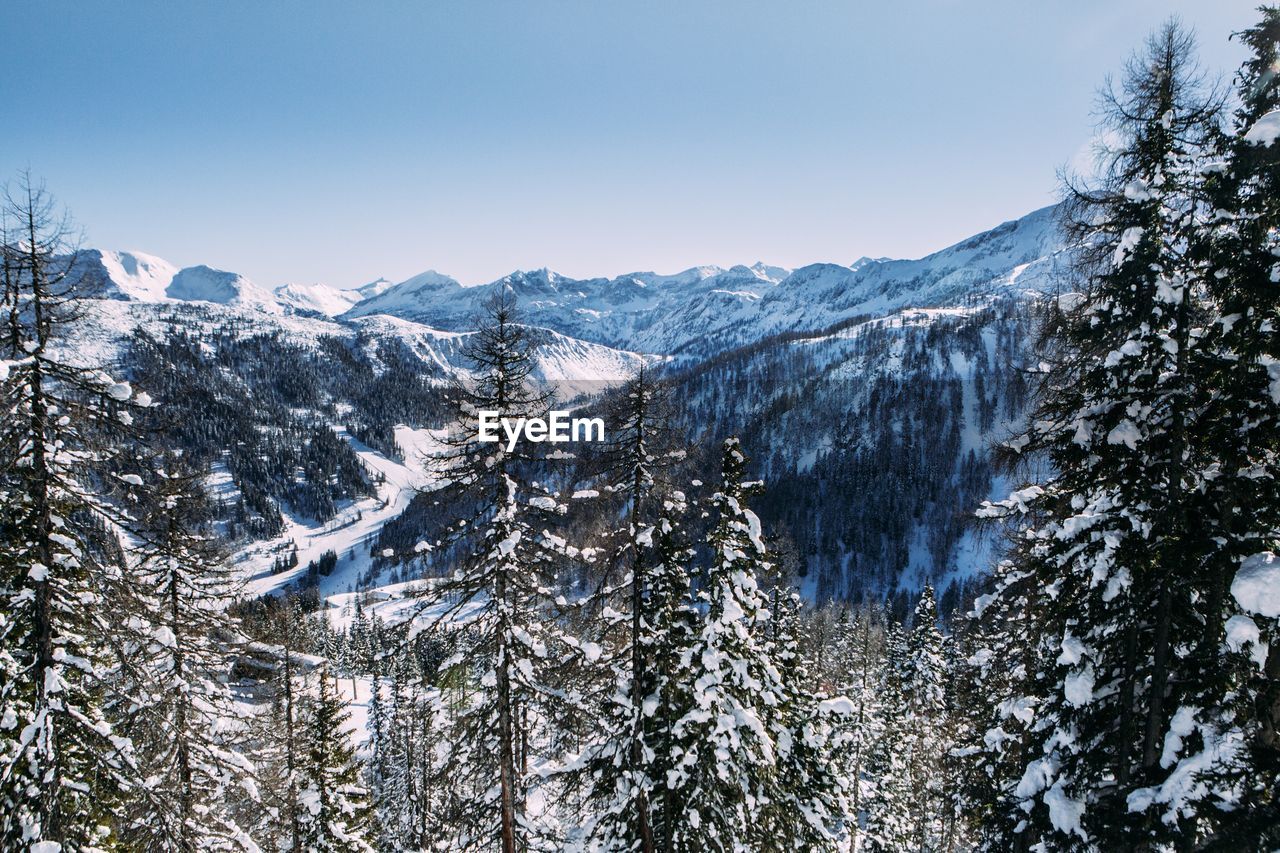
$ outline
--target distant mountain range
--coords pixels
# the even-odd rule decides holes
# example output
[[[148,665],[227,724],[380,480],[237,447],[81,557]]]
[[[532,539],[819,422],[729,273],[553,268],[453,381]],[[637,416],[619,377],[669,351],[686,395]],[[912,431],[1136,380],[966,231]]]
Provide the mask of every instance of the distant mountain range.
[[[470,330],[483,300],[500,287],[515,293],[529,323],[585,341],[637,352],[702,357],[781,333],[824,328],[855,317],[881,315],[904,308],[948,305],[996,294],[1050,291],[1058,287],[1064,241],[1056,220],[1056,207],[1046,207],[917,260],[861,259],[849,265],[813,264],[793,270],[758,263],[731,267],[701,266],[670,275],[639,271],[610,278],[574,279],[547,269],[514,272],[486,285],[464,286],[452,277],[431,270],[394,284],[382,278],[352,290],[317,284],[288,283],[269,290],[238,274],[201,266],[179,269],[160,258],[137,252],[90,250],[81,254],[82,280],[103,298],[155,303],[200,302],[255,309],[267,313],[295,313],[348,320],[385,314],[446,331]]]

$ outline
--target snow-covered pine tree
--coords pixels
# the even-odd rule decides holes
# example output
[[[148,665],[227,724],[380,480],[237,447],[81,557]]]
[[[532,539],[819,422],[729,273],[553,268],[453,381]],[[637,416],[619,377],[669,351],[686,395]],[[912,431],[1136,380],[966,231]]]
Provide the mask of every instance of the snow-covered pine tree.
[[[327,671],[321,669],[318,674],[318,686],[314,694],[304,698],[305,747],[300,766],[298,799],[301,849],[313,853],[373,853],[369,841],[373,816],[367,791],[360,778],[360,771],[347,729],[349,714],[344,700],[337,694]]]
[[[1169,754],[1183,766],[1202,761],[1202,743],[1228,745],[1223,733],[1240,732],[1239,762],[1217,762],[1215,778],[1196,774],[1209,787],[1234,792],[1236,808],[1208,812],[1206,836],[1237,839],[1242,847],[1261,849],[1280,846],[1280,606],[1264,604],[1255,591],[1280,587],[1280,563],[1275,556],[1280,542],[1280,303],[1280,41],[1280,9],[1263,6],[1259,23],[1236,36],[1250,52],[1237,77],[1238,103],[1232,135],[1223,139],[1224,159],[1204,171],[1212,215],[1200,243],[1217,321],[1208,325],[1200,348],[1210,368],[1200,398],[1205,412],[1197,433],[1217,474],[1207,482],[1200,521],[1215,533],[1204,563],[1204,635],[1193,647],[1204,674],[1215,679],[1198,685],[1182,722],[1193,730],[1182,748]]]
[[[149,399],[97,370],[69,362],[56,340],[76,318],[75,249],[68,244],[68,226],[45,191],[25,175],[5,198],[0,264],[3,268],[3,328],[0,332],[0,551],[0,817],[0,847],[10,850],[59,849],[65,853],[102,848],[111,844],[110,816],[137,782],[130,743],[116,733],[102,710],[104,647],[119,611],[120,549],[107,524],[122,520],[113,503],[98,497],[108,491],[120,430],[133,420],[128,407],[149,405]]]
[[[911,847],[916,850],[929,851],[946,849],[949,809],[947,805],[944,759],[951,746],[949,735],[951,727],[947,712],[945,689],[948,667],[944,638],[938,628],[938,613],[932,585],[926,584],[913,614],[911,627],[906,636],[904,681],[907,695],[907,721],[902,749],[908,760],[909,796],[911,815]]]
[[[853,783],[843,775],[839,760],[847,745],[847,732],[857,707],[847,696],[830,697],[815,685],[816,665],[800,644],[802,599],[786,579],[776,579],[769,593],[771,657],[782,678],[782,701],[775,710],[771,726],[777,749],[777,770],[772,779],[769,801],[761,812],[761,830],[773,850],[812,850],[835,849],[835,844],[847,831],[846,820],[853,807],[848,795]]]
[[[133,707],[121,709],[123,729],[134,743],[139,771],[147,779],[146,794],[131,798],[127,823],[122,833],[127,842],[147,851],[252,850],[258,849],[232,809],[239,798],[256,796],[255,774],[243,744],[245,734],[226,684],[236,627],[225,611],[237,590],[236,577],[211,538],[201,530],[211,517],[202,472],[192,471],[179,454],[167,453],[156,456],[142,486],[131,566],[133,616],[128,621],[122,678],[140,680],[127,691]]]
[[[885,630],[883,667],[878,678],[878,718],[875,724],[876,737],[869,744],[865,756],[866,793],[861,811],[865,816],[861,849],[875,853],[897,853],[912,849],[915,842],[912,823],[911,756],[907,751],[911,738],[907,638],[902,627],[890,621]]]
[[[682,811],[667,815],[671,851],[728,851],[767,843],[761,836],[761,812],[770,803],[771,787],[776,776],[778,754],[773,725],[787,696],[781,675],[771,657],[766,627],[771,615],[756,579],[768,569],[759,520],[745,503],[755,484],[742,481],[746,460],[735,437],[725,441],[720,487],[710,500],[717,519],[709,538],[711,553],[704,587],[698,593],[699,606],[704,612],[690,646],[683,652],[672,678],[690,689],[691,707],[675,725],[667,784]]]
[[[558,690],[551,671],[579,660],[578,643],[565,643],[558,612],[556,571],[564,550],[563,543],[547,533],[560,505],[526,478],[530,456],[523,445],[508,453],[505,444],[480,441],[478,412],[492,412],[510,419],[544,416],[549,398],[532,385],[532,341],[519,323],[513,297],[504,291],[488,302],[478,330],[468,340],[468,354],[476,378],[457,391],[458,411],[449,451],[439,462],[450,483],[445,490],[467,514],[447,537],[454,559],[451,573],[424,586],[419,594],[425,629],[453,652],[444,662],[438,695],[435,770],[437,784],[452,797],[441,813],[448,815],[449,842],[454,850],[525,850],[545,828],[530,808],[531,770],[561,707],[580,704],[572,690]]]
[[[655,664],[659,654],[671,655],[673,624],[688,593],[687,573],[674,541],[678,514],[684,510],[684,495],[671,487],[669,471],[683,455],[671,426],[672,409],[667,391],[644,365],[619,391],[609,422],[614,425],[604,461],[608,493],[620,501],[623,524],[611,537],[616,543],[609,565],[622,573],[620,586],[601,591],[610,605],[600,634],[609,649],[600,665],[606,670],[604,698],[597,725],[599,733],[578,762],[586,783],[587,831],[593,850],[657,850],[656,824],[661,824],[661,797],[654,798],[666,776],[660,763],[669,752],[670,709],[663,707],[667,674]],[[669,577],[655,578],[675,572],[674,586]]]
[[[1025,457],[1047,461],[1055,473],[982,510],[984,516],[1027,519],[982,618],[1015,620],[994,630],[990,666],[1023,674],[1021,678],[988,682],[997,689],[986,724],[976,727],[974,747],[994,758],[986,765],[999,776],[997,802],[1008,807],[985,828],[989,848],[1027,849],[1038,842],[1059,850],[1155,844],[1196,837],[1196,819],[1221,792],[1183,785],[1184,773],[1163,755],[1180,751],[1193,686],[1213,680],[1195,657],[1183,653],[1204,637],[1202,564],[1212,533],[1196,519],[1210,471],[1197,443],[1198,348],[1206,319],[1204,273],[1192,252],[1205,211],[1198,181],[1205,143],[1213,136],[1217,106],[1201,92],[1191,56],[1193,39],[1171,22],[1130,63],[1119,91],[1103,104],[1119,141],[1096,187],[1074,190],[1072,226],[1080,242],[1082,290],[1062,296],[1046,330],[1046,373],[1029,430],[1009,445]],[[1209,764],[1220,745],[1206,744]],[[1203,802],[1186,808],[1188,793]]]

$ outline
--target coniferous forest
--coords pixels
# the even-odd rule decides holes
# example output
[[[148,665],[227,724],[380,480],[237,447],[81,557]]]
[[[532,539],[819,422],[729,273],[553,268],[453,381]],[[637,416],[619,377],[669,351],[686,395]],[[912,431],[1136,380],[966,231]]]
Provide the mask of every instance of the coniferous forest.
[[[109,351],[95,344],[123,301],[104,296],[58,200],[28,173],[9,181],[0,223],[0,849],[33,853],[240,851],[1267,851],[1280,849],[1280,109],[1280,9],[1266,6],[1237,38],[1249,59],[1221,85],[1198,66],[1194,36],[1175,21],[1157,28],[1100,96],[1107,145],[1095,176],[1062,178],[1052,285],[1035,292],[970,293],[889,316],[866,312],[716,350],[627,362],[626,375],[573,398],[574,411],[603,417],[607,440],[587,446],[481,441],[477,413],[538,418],[576,394],[546,368],[546,352],[575,345],[538,323],[514,284],[488,291],[462,332],[422,332],[396,318],[314,334],[315,312],[290,311],[268,324],[207,302],[176,303],[128,328]],[[425,472],[400,503],[388,477],[412,464]]]

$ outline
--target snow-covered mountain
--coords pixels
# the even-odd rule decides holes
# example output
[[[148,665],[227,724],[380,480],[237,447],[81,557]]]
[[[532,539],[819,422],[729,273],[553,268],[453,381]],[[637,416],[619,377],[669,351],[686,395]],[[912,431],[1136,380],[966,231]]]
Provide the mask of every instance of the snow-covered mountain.
[[[306,284],[298,283],[290,283],[274,288],[272,292],[277,302],[286,307],[299,311],[308,311],[331,317],[341,315],[365,298],[355,289],[342,289],[319,283]]]
[[[178,272],[178,268],[163,259],[140,252],[89,250],[80,251],[76,258],[76,266],[72,274],[82,289],[102,298],[154,302],[166,300],[165,290]]]
[[[442,329],[468,329],[482,301],[500,287],[515,293],[530,322],[585,340],[647,352],[704,356],[780,333],[821,328],[862,315],[880,315],[908,307],[929,307],[997,293],[1052,290],[1056,287],[1064,240],[1056,220],[1056,207],[1046,207],[917,260],[862,259],[850,265],[814,264],[794,270],[765,266],[697,267],[672,275],[632,273],[613,278],[573,279],[546,269],[513,273],[489,284],[468,287],[434,271],[416,276],[354,306],[346,316],[357,317],[385,314],[411,319]]]
[[[911,587],[926,580],[957,581],[951,598],[960,596],[966,576],[987,563],[987,551],[964,520],[972,504],[1000,488],[987,450],[1023,414],[1026,396],[1018,366],[1032,337],[1035,313],[1025,297],[1063,287],[1065,242],[1051,208],[1044,208],[917,260],[859,259],[851,264],[813,264],[793,270],[761,265],[695,267],[672,275],[647,272],[579,281],[546,269],[518,272],[476,287],[431,270],[395,284],[380,278],[358,289],[292,283],[268,291],[245,277],[205,266],[181,268],[142,253],[87,251],[80,259],[84,287],[99,298],[93,321],[70,343],[90,362],[145,358],[151,344],[139,350],[134,330],[149,334],[174,370],[185,371],[177,389],[201,386],[210,398],[233,400],[235,443],[200,449],[214,458],[230,447],[236,493],[255,502],[260,528],[250,528],[250,537],[283,535],[271,515],[322,525],[360,489],[349,473],[379,455],[391,466],[403,459],[405,436],[440,428],[441,389],[447,379],[466,377],[465,346],[485,300],[500,288],[514,293],[532,330],[537,378],[557,384],[562,399],[600,391],[632,374],[642,361],[666,364],[683,404],[679,424],[697,442],[738,434],[769,487],[761,518],[788,531],[804,559],[805,589],[814,597],[855,597]],[[258,457],[298,457],[317,477],[346,477],[303,484],[289,473],[255,471]],[[335,461],[328,468],[305,449],[326,445],[330,429],[346,443],[328,448]],[[394,540],[396,520],[389,515],[363,535]],[[357,573],[384,582],[380,562],[366,553]],[[356,455],[343,462],[336,448],[349,446]]]
[[[777,334],[816,331],[857,317],[880,316],[906,308],[951,305],[989,295],[1052,291],[1059,287],[1065,241],[1056,219],[1057,207],[1045,207],[917,260],[861,259],[849,265],[818,263],[791,270],[760,263],[730,267],[703,266],[668,275],[640,271],[610,278],[574,279],[547,269],[514,272],[488,284],[469,286],[431,269],[394,285],[382,278],[354,290],[322,284],[286,283],[269,292],[240,275],[200,265],[179,270],[161,259],[139,253],[92,251],[83,254],[86,277],[103,297],[147,302],[182,300],[252,307],[268,312],[302,312],[351,321],[383,314],[444,331],[471,330],[483,301],[500,288],[515,293],[529,323],[573,338],[623,350],[703,358]]]
[[[201,265],[179,270],[164,291],[168,298],[183,301],[199,301],[219,304],[253,308],[271,313],[277,313],[282,309],[271,293],[241,275]]]

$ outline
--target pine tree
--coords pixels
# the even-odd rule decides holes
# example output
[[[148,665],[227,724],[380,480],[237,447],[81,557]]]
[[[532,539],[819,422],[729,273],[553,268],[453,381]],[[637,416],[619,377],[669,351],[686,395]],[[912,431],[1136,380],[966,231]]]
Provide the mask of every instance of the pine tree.
[[[664,704],[666,673],[656,666],[658,655],[671,653],[673,624],[688,593],[687,573],[675,542],[678,514],[685,510],[684,495],[670,487],[669,470],[682,456],[670,427],[671,407],[667,392],[644,366],[619,392],[611,419],[614,437],[606,452],[607,491],[622,503],[623,528],[612,533],[618,543],[608,564],[624,570],[620,585],[600,592],[610,605],[603,623],[602,640],[620,634],[599,666],[606,671],[606,694],[599,715],[598,735],[579,761],[588,786],[584,807],[589,817],[587,833],[595,850],[657,850],[656,825],[662,825],[660,789],[666,769],[659,763],[671,750],[667,740],[672,714]]]
[[[768,569],[759,520],[744,502],[756,484],[743,482],[745,460],[736,437],[725,441],[720,488],[711,500],[717,521],[710,536],[711,560],[704,588],[697,595],[704,613],[690,647],[682,653],[674,676],[690,689],[691,707],[676,724],[667,782],[683,811],[668,816],[672,851],[704,850],[731,851],[739,847],[764,844],[759,817],[770,800],[770,783],[777,769],[778,751],[773,723],[786,697],[781,675],[771,657],[766,632],[770,615],[765,598],[757,584],[757,576]]]
[[[131,744],[117,733],[104,714],[105,648],[120,612],[122,565],[113,526],[125,520],[105,495],[113,490],[122,432],[133,420],[130,411],[149,405],[149,399],[91,367],[71,363],[56,342],[76,319],[76,253],[67,240],[68,229],[46,192],[25,176],[5,203],[0,263],[3,267],[3,339],[0,354],[0,588],[0,846],[14,850],[59,847],[66,853],[109,845],[109,815],[138,784]]]
[[[558,587],[556,572],[565,551],[564,543],[547,533],[559,504],[524,477],[530,457],[525,446],[508,453],[504,444],[480,441],[478,418],[481,411],[512,419],[544,415],[548,397],[532,386],[531,340],[518,319],[511,295],[503,293],[487,304],[482,326],[470,339],[468,354],[475,368],[476,380],[456,393],[459,406],[449,454],[440,461],[454,499],[470,512],[451,532],[449,546],[457,556],[451,574],[434,581],[420,593],[423,608],[433,611],[426,629],[453,650],[444,665],[436,712],[436,778],[453,796],[446,810],[454,850],[499,849],[507,853],[526,848],[544,830],[531,815],[528,802],[534,780],[529,772],[538,747],[564,706],[580,706],[582,698],[553,686],[552,671],[572,665],[581,658],[578,642],[565,642],[553,591]]]
[[[145,697],[139,706],[125,710],[128,734],[136,746],[139,770],[148,781],[148,794],[134,798],[125,835],[131,843],[152,851],[253,850],[257,847],[232,811],[237,787],[252,798],[256,790],[253,767],[245,756],[244,738],[224,677],[231,652],[226,644],[239,632],[224,610],[237,590],[233,573],[208,535],[196,531],[197,526],[209,520],[208,500],[199,472],[191,472],[180,455],[161,454],[148,478],[144,509],[135,528],[139,540],[133,552],[133,625],[146,632],[130,649],[123,677],[140,679],[127,694]]]
[[[1216,105],[1201,95],[1191,58],[1192,39],[1171,23],[1130,63],[1122,88],[1104,104],[1121,142],[1098,186],[1073,193],[1073,226],[1080,243],[1082,291],[1061,297],[1046,329],[1046,375],[1030,428],[1010,448],[1031,460],[1047,459],[1055,473],[982,510],[988,517],[1028,519],[1008,565],[1002,567],[982,618],[1012,620],[1008,627],[990,629],[992,666],[1019,677],[990,679],[994,694],[985,724],[974,726],[975,747],[997,779],[996,801],[1004,809],[987,828],[989,846],[1025,849],[1038,842],[1062,849],[1169,843],[1195,837],[1198,808],[1167,808],[1172,798],[1186,805],[1180,771],[1163,756],[1186,735],[1198,685],[1213,682],[1202,661],[1183,652],[1203,637],[1203,560],[1214,549],[1209,528],[1196,520],[1211,471],[1197,438],[1201,413],[1195,402],[1204,380],[1199,351],[1207,319],[1205,270],[1193,251],[1206,212],[1199,177],[1216,122]],[[1197,730],[1209,755],[1221,753],[1223,732],[1208,724]]]
[[[346,728],[349,715],[344,702],[331,685],[329,673],[321,669],[316,693],[304,702],[305,750],[300,769],[299,814],[302,848],[310,853],[344,852],[371,853],[372,849],[367,840],[372,822],[372,812]]]

